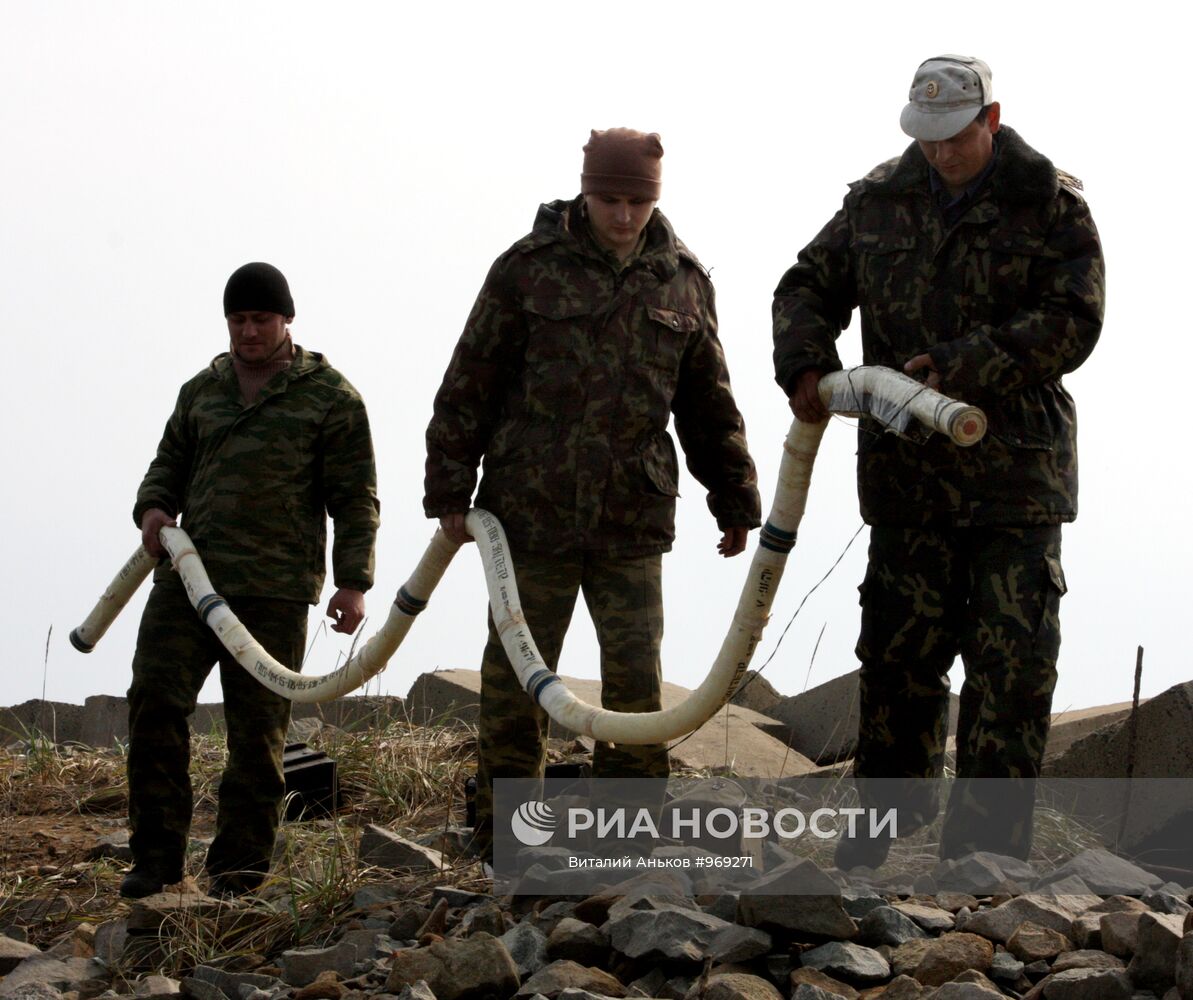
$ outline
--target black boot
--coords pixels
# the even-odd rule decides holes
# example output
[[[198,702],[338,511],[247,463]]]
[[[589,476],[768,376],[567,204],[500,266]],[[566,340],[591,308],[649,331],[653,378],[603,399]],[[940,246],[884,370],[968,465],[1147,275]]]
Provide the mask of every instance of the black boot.
[[[120,896],[132,899],[140,899],[162,891],[165,885],[179,882],[182,877],[181,866],[172,866],[159,862],[136,863],[133,869],[124,876],[119,889]]]
[[[834,862],[835,867],[844,872],[861,867],[876,869],[886,861],[892,842],[888,837],[855,837],[851,838],[842,836],[839,840],[835,851]]]

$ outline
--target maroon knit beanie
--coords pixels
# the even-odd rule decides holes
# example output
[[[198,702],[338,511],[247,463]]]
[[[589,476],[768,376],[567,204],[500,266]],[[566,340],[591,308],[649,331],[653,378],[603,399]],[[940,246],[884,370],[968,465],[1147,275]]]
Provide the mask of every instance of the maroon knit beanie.
[[[585,154],[581,179],[581,194],[608,194],[642,197],[657,201],[661,192],[661,159],[664,151],[658,133],[647,134],[628,128],[614,128],[602,131],[592,130],[589,141],[583,148]]]

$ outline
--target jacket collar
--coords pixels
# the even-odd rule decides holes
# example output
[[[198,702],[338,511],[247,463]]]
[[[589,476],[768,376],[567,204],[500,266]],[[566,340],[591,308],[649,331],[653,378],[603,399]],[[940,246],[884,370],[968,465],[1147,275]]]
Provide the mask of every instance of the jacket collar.
[[[587,232],[587,226],[582,217],[582,195],[571,201],[558,200],[540,205],[532,232],[522,245],[531,248],[556,243],[574,254],[592,259],[597,258],[600,252]],[[695,262],[694,257],[676,236],[667,218],[656,208],[647,224],[645,246],[630,267],[642,267],[652,271],[663,281],[669,280],[677,273],[681,255]]]
[[[288,382],[328,366],[328,362],[322,354],[306,350],[300,344],[294,344],[294,359],[284,373]],[[211,360],[208,371],[216,378],[236,380],[230,352],[223,352]]]
[[[996,201],[1015,203],[1026,203],[1049,200],[1056,196],[1059,186],[1057,172],[1051,161],[1028,145],[1011,129],[1004,126],[998,131],[999,141],[998,159],[990,180],[991,190]],[[875,192],[896,194],[918,189],[927,190],[930,168],[917,143],[912,143],[905,151],[895,167],[887,176],[873,182],[869,189]]]

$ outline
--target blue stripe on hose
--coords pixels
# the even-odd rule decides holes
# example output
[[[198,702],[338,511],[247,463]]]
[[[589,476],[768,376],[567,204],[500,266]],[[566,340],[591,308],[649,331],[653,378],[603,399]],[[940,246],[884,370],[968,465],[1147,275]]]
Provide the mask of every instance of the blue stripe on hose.
[[[780,530],[768,521],[763,527],[760,533],[759,543],[762,547],[774,552],[786,554],[790,552],[794,546],[797,532]]]
[[[532,675],[526,686],[527,693],[533,698],[536,703],[541,704],[542,693],[550,684],[558,682],[559,678],[551,672],[545,669],[541,669]]]
[[[427,605],[427,600],[414,597],[404,587],[400,587],[394,603],[402,612],[412,617],[420,613]]]
[[[196,605],[196,609],[205,624],[211,613],[217,608],[221,606],[227,606],[227,602],[218,594],[212,593],[205,596],[198,601]]]

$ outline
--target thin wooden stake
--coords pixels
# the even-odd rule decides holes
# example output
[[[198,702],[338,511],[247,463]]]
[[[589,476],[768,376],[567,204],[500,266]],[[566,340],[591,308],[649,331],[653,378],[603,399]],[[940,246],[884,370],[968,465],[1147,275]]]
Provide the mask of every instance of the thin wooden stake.
[[[1139,707],[1144,649],[1141,644],[1137,649],[1134,679],[1132,706],[1127,729],[1127,748],[1125,774],[1127,785],[1122,815],[1116,845],[1121,844],[1125,836],[1130,807],[1133,774],[1134,770],[1138,730],[1138,711]]]

